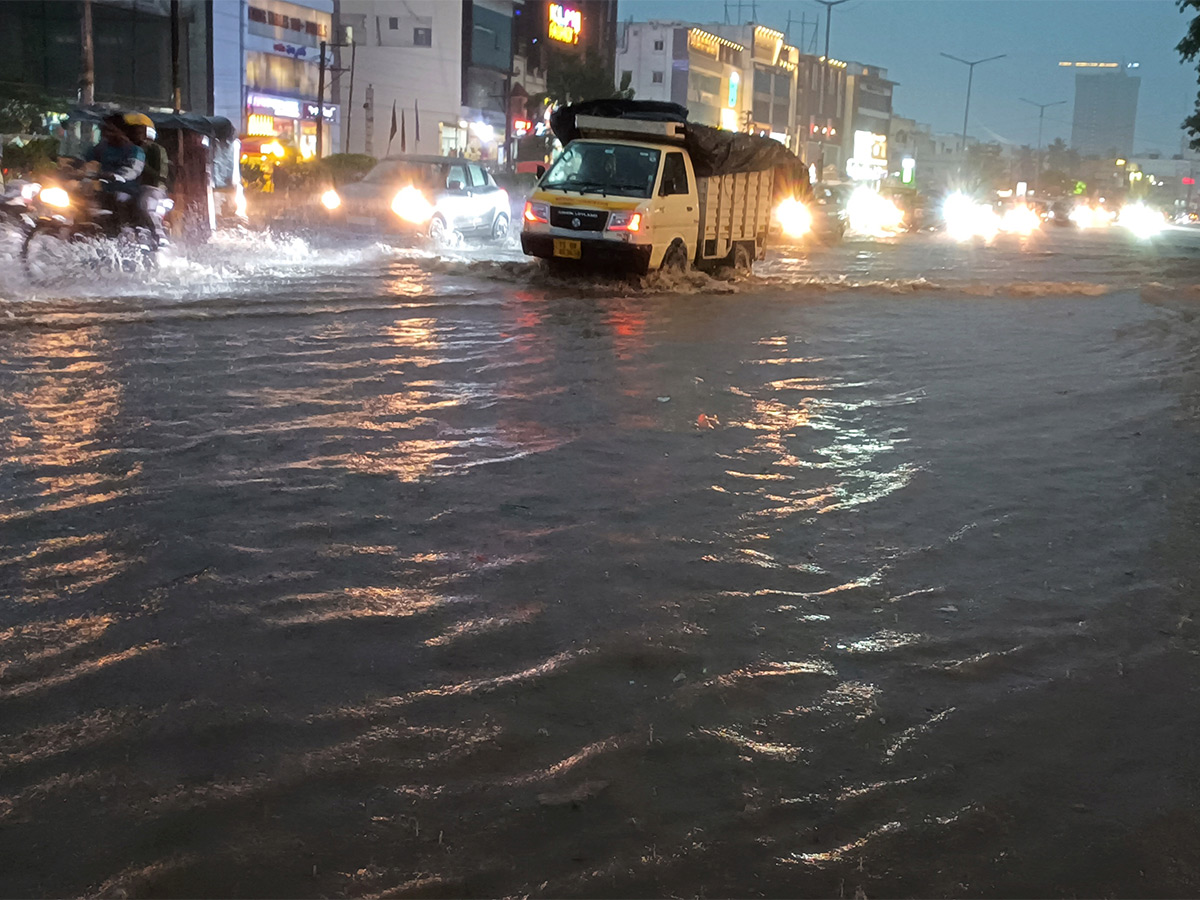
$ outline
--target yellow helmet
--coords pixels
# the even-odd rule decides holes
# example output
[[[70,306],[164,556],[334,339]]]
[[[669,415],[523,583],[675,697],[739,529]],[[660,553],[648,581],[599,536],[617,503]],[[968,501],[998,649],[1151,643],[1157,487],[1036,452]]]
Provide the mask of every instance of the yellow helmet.
[[[152,128],[153,124],[152,120],[144,114],[140,113],[127,113],[124,117],[125,124],[135,126],[143,126],[147,128]]]

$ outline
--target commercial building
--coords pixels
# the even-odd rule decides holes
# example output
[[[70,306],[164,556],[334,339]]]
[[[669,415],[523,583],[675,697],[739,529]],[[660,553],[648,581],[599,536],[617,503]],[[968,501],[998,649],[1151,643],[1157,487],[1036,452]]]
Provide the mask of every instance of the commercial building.
[[[796,117],[798,127],[803,137],[799,153],[813,171],[826,180],[835,180],[845,176],[842,163],[842,142],[845,131],[844,115],[847,92],[847,62],[831,58],[827,63],[824,57],[802,54],[798,60]]]
[[[172,69],[172,5],[170,0],[92,0],[92,20],[95,100],[151,109],[174,108]],[[77,101],[81,74],[81,25],[83,5],[79,0],[7,0],[0,4],[0,81],[12,95],[51,100],[65,106]],[[199,0],[181,0],[178,4],[180,105],[184,109],[204,113],[212,112],[213,97],[211,54],[213,4]]]
[[[845,162],[840,173],[853,180],[879,181],[888,175],[888,136],[891,129],[893,82],[887,79],[887,69],[855,62],[848,62],[844,70],[846,74],[845,105],[843,116],[842,151]]]
[[[670,101],[687,106],[692,121],[733,131],[745,130],[743,83],[747,73],[746,46],[702,27],[679,22],[650,21],[626,23],[617,49],[616,66],[619,81],[628,73],[636,99]]]
[[[317,116],[322,115],[321,153],[326,155],[340,147],[341,109],[330,88],[333,76],[334,52],[327,46],[324,81],[322,85],[320,43],[337,44],[332,28],[333,0],[290,2],[286,0],[216,0],[212,5],[213,112],[231,119],[246,137],[246,148],[277,142],[307,159],[317,153]],[[325,103],[317,104],[323,86]]]
[[[772,137],[794,150],[799,146],[801,129],[796,124],[796,102],[799,50],[785,42],[783,33],[763,25],[747,24],[741,26],[709,25],[714,34],[733,40],[744,48],[747,58],[743,59],[743,88],[740,93],[740,106],[738,110],[740,129]]]
[[[354,70],[341,73],[334,85],[334,98],[347,110],[342,151],[382,157],[390,153],[448,154],[464,149],[468,138],[466,126],[460,126],[463,95],[464,4],[453,0],[407,0],[403,4],[384,0],[340,0],[337,19],[345,43],[354,42],[353,50],[339,47],[339,68]],[[397,134],[391,137],[392,109],[396,109]]]
[[[1131,73],[1139,67],[1139,63],[1093,62],[1063,61],[1058,66],[1075,70],[1075,92],[1071,139],[1071,147],[1084,156],[1127,156],[1133,152],[1140,77]]]

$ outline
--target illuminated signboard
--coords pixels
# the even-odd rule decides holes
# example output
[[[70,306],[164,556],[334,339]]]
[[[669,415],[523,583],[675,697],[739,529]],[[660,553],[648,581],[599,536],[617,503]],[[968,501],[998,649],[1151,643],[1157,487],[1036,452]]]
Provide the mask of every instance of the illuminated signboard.
[[[569,44],[578,44],[580,37],[582,22],[582,15],[580,11],[557,3],[552,3],[548,5],[549,22],[548,37],[553,40]]]
[[[735,109],[737,105],[738,93],[740,82],[740,75],[736,70],[730,73],[728,85],[728,106]]]

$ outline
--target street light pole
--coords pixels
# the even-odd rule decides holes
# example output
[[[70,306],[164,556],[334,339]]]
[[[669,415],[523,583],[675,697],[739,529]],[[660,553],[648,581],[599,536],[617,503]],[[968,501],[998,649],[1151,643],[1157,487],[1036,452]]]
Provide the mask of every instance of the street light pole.
[[[1037,166],[1035,182],[1035,192],[1040,193],[1040,177],[1043,169],[1042,150],[1042,142],[1044,111],[1048,107],[1062,104],[1068,102],[1065,100],[1052,102],[1050,103],[1040,104],[1025,98],[1019,98],[1021,101],[1039,108],[1039,120],[1037,150]]]
[[[848,1],[846,0],[814,0],[826,7],[825,52],[822,60],[821,85],[821,90],[819,102],[819,117],[823,119],[825,115],[825,96],[827,89],[827,73],[830,66],[830,32],[832,7]],[[818,147],[818,160],[817,181],[823,180],[824,162],[824,132],[819,132]]]
[[[964,121],[961,145],[964,161],[966,157],[966,147],[968,119],[974,66],[990,61],[1006,57],[1006,54],[1000,54],[995,56],[973,61],[969,61],[943,52],[939,55],[969,66],[969,75],[964,114]]]

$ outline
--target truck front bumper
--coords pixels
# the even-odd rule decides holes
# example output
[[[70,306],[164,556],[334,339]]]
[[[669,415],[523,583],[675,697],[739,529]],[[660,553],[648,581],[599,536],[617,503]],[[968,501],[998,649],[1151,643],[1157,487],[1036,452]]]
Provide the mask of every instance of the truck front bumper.
[[[527,255],[592,269],[612,269],[639,274],[647,274],[653,246],[646,244],[631,244],[601,239],[571,238],[579,241],[581,248],[580,259],[573,259],[554,256],[554,236],[549,234],[534,234],[523,232],[521,236],[522,251]]]

